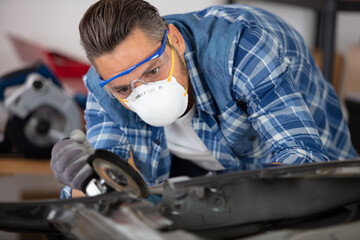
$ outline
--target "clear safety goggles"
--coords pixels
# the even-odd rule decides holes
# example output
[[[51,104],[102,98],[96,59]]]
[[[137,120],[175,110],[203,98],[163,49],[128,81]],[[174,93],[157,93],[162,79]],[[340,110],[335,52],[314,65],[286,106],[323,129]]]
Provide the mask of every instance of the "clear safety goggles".
[[[169,29],[166,29],[161,45],[154,54],[137,64],[107,80],[103,80],[99,75],[99,83],[102,88],[113,98],[123,101],[136,89],[136,87],[142,84],[148,84],[160,80],[166,79],[171,80],[174,64],[174,54],[172,45],[170,39],[167,34]],[[120,77],[127,75],[131,80],[131,75],[141,72],[140,76],[133,77],[131,83],[126,85],[118,84],[114,80]],[[169,58],[165,50],[167,38],[170,44],[171,50],[171,63],[170,65]],[[147,67],[142,65],[148,62]]]

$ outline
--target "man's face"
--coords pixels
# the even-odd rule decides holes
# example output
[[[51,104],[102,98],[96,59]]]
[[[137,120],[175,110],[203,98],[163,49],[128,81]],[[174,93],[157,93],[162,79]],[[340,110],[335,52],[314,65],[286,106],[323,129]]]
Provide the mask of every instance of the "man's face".
[[[145,82],[149,82],[161,80],[168,78],[170,70],[171,61],[174,61],[174,66],[173,75],[179,83],[186,89],[189,87],[189,80],[186,68],[184,65],[182,57],[185,47],[186,46],[180,45],[184,42],[177,41],[178,36],[178,32],[173,25],[169,25],[169,36],[175,52],[181,52],[178,54],[174,53],[174,60],[171,56],[171,48],[167,45],[162,55],[143,64],[136,68],[130,73],[115,79],[107,84],[105,87],[119,96],[127,96],[132,90],[128,88],[134,80],[140,80]],[[94,59],[98,74],[104,79],[108,79],[126,70],[142,61],[152,55],[160,46],[162,42],[155,42],[149,39],[141,29],[136,28],[124,41],[115,48],[113,52],[101,56]],[[124,107],[129,108],[121,101]],[[141,83],[137,82],[134,87]]]

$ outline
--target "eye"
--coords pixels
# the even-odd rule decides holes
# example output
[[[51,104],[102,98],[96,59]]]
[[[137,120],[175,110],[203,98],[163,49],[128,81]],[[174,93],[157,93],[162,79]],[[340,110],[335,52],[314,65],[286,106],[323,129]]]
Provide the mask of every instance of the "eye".
[[[153,69],[146,74],[146,78],[151,78],[158,75],[159,71],[159,67],[157,67]]]
[[[117,90],[117,93],[120,94],[124,94],[128,92],[129,90],[130,92],[131,87],[132,86],[128,85],[126,86],[125,86]]]

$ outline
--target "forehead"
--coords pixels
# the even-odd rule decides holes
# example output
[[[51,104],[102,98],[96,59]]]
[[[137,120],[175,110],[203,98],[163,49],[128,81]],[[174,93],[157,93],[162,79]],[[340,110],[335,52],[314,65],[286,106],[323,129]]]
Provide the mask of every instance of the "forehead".
[[[146,58],[152,55],[160,45],[160,43],[149,39],[149,38],[141,29],[137,28],[110,53],[106,54],[100,56],[95,58],[94,61],[97,70],[103,79],[107,79],[131,67],[140,62]]]

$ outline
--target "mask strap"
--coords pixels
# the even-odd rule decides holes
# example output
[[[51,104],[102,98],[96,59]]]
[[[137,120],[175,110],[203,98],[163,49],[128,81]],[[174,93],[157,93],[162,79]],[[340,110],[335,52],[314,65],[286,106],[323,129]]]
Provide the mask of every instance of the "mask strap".
[[[170,37],[168,34],[168,38],[171,48],[171,53],[172,61],[169,75],[168,80],[169,83],[171,80],[172,75],[174,67],[174,54],[173,47],[171,43]],[[188,90],[187,87],[184,93],[184,96],[186,96]],[[184,62],[185,64],[185,60],[183,60]]]
[[[184,93],[184,98],[186,96],[188,89],[187,87]]]
[[[121,102],[128,103],[129,101],[125,99],[120,98],[116,98]]]

